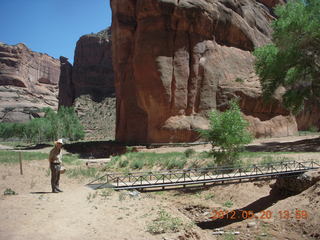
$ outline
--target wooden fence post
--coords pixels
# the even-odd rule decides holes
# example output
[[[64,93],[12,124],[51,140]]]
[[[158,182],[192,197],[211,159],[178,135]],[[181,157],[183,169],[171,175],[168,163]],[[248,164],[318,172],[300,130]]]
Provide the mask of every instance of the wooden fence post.
[[[23,175],[22,161],[22,154],[23,153],[19,152],[19,156],[20,170],[20,174]]]

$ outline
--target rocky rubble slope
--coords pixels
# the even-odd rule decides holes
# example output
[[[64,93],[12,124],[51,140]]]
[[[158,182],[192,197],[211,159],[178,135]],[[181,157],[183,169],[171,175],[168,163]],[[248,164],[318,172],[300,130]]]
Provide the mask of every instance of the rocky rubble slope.
[[[58,102],[57,98],[58,90],[57,86],[60,73],[60,61],[45,54],[34,52],[29,49],[22,43],[12,46],[0,42],[0,122],[23,122],[39,116],[39,110],[44,107],[50,107],[57,110]]]

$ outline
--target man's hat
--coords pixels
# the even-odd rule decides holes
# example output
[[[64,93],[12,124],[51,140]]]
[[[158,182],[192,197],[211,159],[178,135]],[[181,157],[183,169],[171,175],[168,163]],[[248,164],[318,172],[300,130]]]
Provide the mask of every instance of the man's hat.
[[[57,139],[59,140],[55,141],[55,145],[59,144],[63,144],[63,139]]]

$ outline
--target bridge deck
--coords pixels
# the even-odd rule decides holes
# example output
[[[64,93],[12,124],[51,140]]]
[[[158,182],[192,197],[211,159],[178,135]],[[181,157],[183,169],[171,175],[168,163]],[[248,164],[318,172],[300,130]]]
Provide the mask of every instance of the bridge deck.
[[[298,175],[309,170],[319,168],[320,166],[320,162],[312,161],[301,162],[293,161],[291,162],[281,162],[273,164],[255,165],[234,168],[226,167],[187,169],[178,169],[167,171],[132,172],[127,174],[121,173],[108,173],[89,183],[88,185],[95,185],[96,188],[109,187],[113,188],[117,190],[133,189],[160,188],[191,185],[222,184],[228,184],[232,182],[246,180],[260,180],[282,176]]]

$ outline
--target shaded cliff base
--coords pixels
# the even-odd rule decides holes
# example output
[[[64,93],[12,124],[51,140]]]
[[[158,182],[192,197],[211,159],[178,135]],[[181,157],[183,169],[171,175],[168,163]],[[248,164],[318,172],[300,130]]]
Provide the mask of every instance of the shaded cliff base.
[[[128,151],[128,148],[134,151],[163,153],[174,152],[183,152],[187,149],[192,149],[197,152],[207,151],[211,151],[211,145],[203,143],[195,144],[166,144],[162,145],[157,144],[137,145],[130,145],[123,143],[112,141],[85,141],[64,145],[65,149],[69,152],[75,154],[79,154],[81,158],[87,158],[91,157],[98,158],[108,158],[112,156],[124,154]],[[320,152],[320,142],[319,133],[314,135],[304,136],[295,136],[278,138],[262,139],[255,139],[253,143],[246,146],[246,151],[254,153],[255,152],[267,152],[271,153],[276,152],[286,152],[290,154],[305,152]]]

